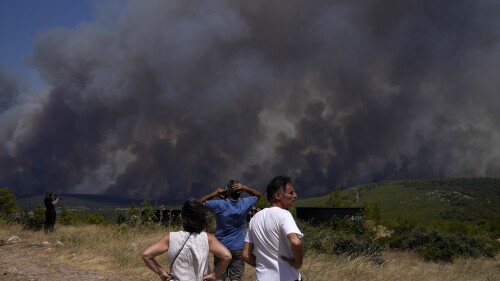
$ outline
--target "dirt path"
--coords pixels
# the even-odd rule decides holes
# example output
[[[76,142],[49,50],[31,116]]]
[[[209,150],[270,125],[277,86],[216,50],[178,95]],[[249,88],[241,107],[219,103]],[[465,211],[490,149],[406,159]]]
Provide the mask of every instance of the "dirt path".
[[[81,269],[76,265],[69,262],[65,262],[57,261],[53,256],[54,250],[53,245],[31,244],[28,242],[20,242],[22,243],[9,244],[0,246],[0,280],[12,281],[13,280],[46,281],[70,281],[74,280],[85,281],[105,280],[112,281],[116,281],[129,280],[122,277],[118,277],[111,274],[104,274]]]

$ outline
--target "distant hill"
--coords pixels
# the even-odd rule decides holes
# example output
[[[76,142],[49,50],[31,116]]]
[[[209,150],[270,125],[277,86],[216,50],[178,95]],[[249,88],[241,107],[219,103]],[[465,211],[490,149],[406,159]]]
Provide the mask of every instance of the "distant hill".
[[[479,221],[483,220],[490,221],[500,221],[500,178],[458,178],[456,179],[439,179],[411,180],[376,183],[352,187],[341,191],[341,197],[352,199],[357,191],[360,195],[360,201],[355,206],[362,207],[365,202],[369,205],[378,204],[383,219],[412,218],[425,222],[440,220]],[[324,206],[327,199],[327,195],[298,200],[296,206]]]
[[[353,199],[356,192],[360,193],[360,201],[352,207],[362,207],[367,204],[372,207],[377,204],[381,212],[382,219],[393,220],[399,218],[413,218],[425,223],[446,220],[455,220],[472,222],[489,221],[500,221],[500,179],[494,178],[459,178],[455,179],[434,179],[397,181],[368,184],[353,187],[340,191],[343,199]],[[84,207],[90,210],[98,210],[130,207],[133,202],[139,207],[143,200],[134,200],[105,195],[77,194],[61,194],[63,198],[58,206],[70,208],[77,207]],[[43,208],[43,196],[17,197],[17,205],[25,209],[32,209],[39,206]],[[295,204],[299,207],[324,207],[329,195],[324,195],[310,198],[300,199]],[[153,200],[151,205],[156,206],[164,205],[168,208],[180,209],[182,202],[163,202]]]
[[[62,198],[60,202],[57,206],[62,208],[63,207],[69,208],[82,207],[89,210],[111,209],[118,208],[125,208],[130,207],[132,203],[139,207],[143,200],[135,200],[107,195],[85,194],[59,194]],[[21,196],[17,198],[17,205],[22,208],[30,210],[36,207],[44,207],[44,196]],[[168,208],[179,208],[180,202],[171,202],[157,201],[153,200],[151,205],[156,206],[164,205]]]

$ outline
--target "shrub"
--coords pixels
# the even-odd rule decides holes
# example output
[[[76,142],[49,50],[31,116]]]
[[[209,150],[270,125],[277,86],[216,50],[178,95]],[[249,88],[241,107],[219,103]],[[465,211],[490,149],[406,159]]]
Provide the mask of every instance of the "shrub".
[[[45,220],[45,208],[40,207],[36,207],[32,212],[27,211],[23,211],[21,217],[21,225],[22,223],[24,229],[35,230],[40,230],[43,228]]]
[[[363,256],[368,258],[371,261],[377,264],[381,264],[383,261],[381,256],[382,256],[383,249],[381,245],[376,244],[373,240],[354,238],[343,238],[339,237],[335,242],[332,250],[334,254],[341,256],[345,256],[351,259]]]
[[[327,253],[330,249],[334,242],[336,235],[333,230],[325,225],[313,225],[307,222],[297,221],[299,227],[304,235],[303,243],[306,251],[310,250],[322,253]]]
[[[147,224],[150,225],[155,223],[158,219],[155,214],[155,211],[151,203],[151,199],[147,198],[146,197],[141,204],[141,212],[140,210],[141,221],[143,224]]]
[[[375,240],[375,233],[371,230],[363,226],[362,222],[345,219],[339,219],[335,218],[327,223],[322,224],[318,224],[307,222],[298,221],[299,226],[304,234],[303,242],[306,251],[313,251],[323,253],[333,254],[350,258],[364,257],[377,264],[381,264],[382,260],[381,256],[383,249]]]
[[[84,223],[87,224],[101,224],[105,223],[105,220],[103,216],[95,213],[90,213],[92,214],[86,214],[84,217]]]
[[[127,222],[127,216],[125,214],[121,213],[119,213],[114,219],[115,223],[119,225],[123,224]]]
[[[62,208],[60,213],[58,216],[57,222],[63,225],[73,225],[96,224],[101,224],[106,222],[103,216],[95,213],[86,213],[80,210],[73,211],[66,208]]]
[[[428,261],[441,261],[450,262],[459,257],[479,257],[481,256],[493,258],[498,250],[494,242],[483,237],[466,235],[462,233],[444,233],[437,230],[427,231],[421,228],[412,228],[408,226],[397,227],[392,236],[380,239],[381,242],[393,249],[413,251]]]
[[[360,236],[367,237],[365,238],[371,239],[375,238],[375,232],[364,226],[363,221],[359,220],[353,220],[346,218],[342,219],[335,217],[328,221],[325,225],[333,230],[338,233],[342,233],[351,235]]]

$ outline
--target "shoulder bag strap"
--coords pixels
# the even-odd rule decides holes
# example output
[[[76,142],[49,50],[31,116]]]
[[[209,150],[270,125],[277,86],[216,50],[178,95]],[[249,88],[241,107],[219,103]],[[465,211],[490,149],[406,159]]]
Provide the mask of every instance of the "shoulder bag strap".
[[[184,243],[181,248],[172,261],[170,265],[170,272],[175,261],[179,255],[180,253],[183,249],[190,237],[192,233],[190,233],[188,237]]]

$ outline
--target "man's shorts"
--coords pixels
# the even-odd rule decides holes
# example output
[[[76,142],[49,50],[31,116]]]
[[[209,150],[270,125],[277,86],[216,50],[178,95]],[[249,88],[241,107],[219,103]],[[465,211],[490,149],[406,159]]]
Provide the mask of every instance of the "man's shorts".
[[[232,257],[231,261],[226,270],[222,275],[217,277],[217,280],[226,280],[226,278],[229,278],[229,280],[241,280],[242,277],[244,273],[244,263],[242,259],[241,260],[242,249],[238,250],[231,251],[230,250]],[[214,267],[216,267],[219,261],[219,259],[218,258],[214,256]]]

